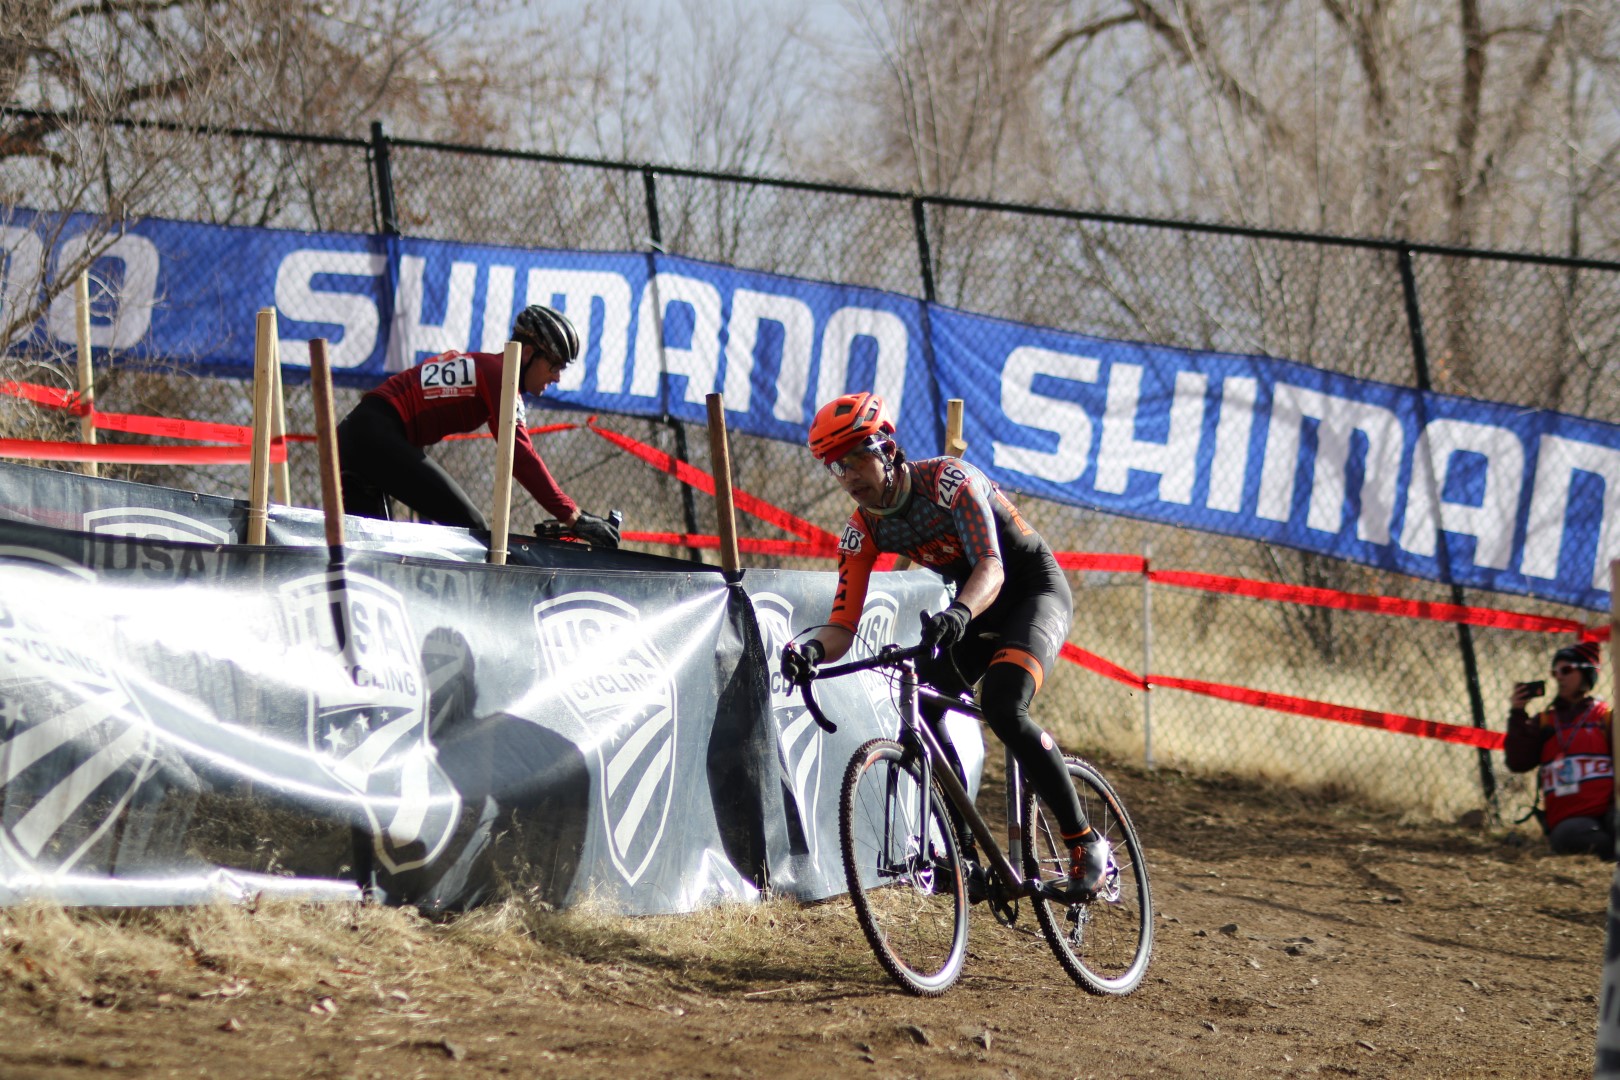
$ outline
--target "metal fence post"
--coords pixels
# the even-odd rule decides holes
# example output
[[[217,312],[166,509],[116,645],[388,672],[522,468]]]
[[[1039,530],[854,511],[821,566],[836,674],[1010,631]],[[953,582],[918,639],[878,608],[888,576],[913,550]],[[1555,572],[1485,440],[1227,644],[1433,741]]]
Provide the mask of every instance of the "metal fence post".
[[[932,337],[931,306],[937,300],[931,253],[927,230],[926,199],[915,195],[910,201],[918,253],[924,303],[921,312],[923,359],[931,380],[937,387],[939,379],[936,368],[934,343]],[[946,417],[940,416],[936,425],[936,430],[943,453],[951,453],[946,445],[948,438],[944,425]]]
[[[370,154],[374,173],[381,223],[381,231],[387,235],[400,235],[392,181],[389,142],[384,133],[382,121],[372,121],[371,126]]]
[[[656,254],[664,251],[657,197],[656,172],[650,165],[641,168],[649,232],[649,287],[656,290]],[[685,530],[689,536],[698,533],[696,501],[692,486],[677,480],[680,485]],[[684,463],[690,464],[689,449],[684,425],[666,411],[661,419],[673,432],[676,459]],[[657,300],[655,291],[654,317],[656,321],[661,368],[663,356],[662,305]],[[701,551],[694,547],[687,547],[689,560],[702,563]]]
[[[1144,766],[1149,769],[1155,768],[1153,747],[1152,702],[1152,687],[1151,680],[1152,664],[1151,541],[1145,539],[1143,549],[1142,592],[1143,662],[1143,730]]]
[[[912,197],[911,204],[913,221],[919,256],[920,269],[925,301],[932,304],[936,299],[935,283],[933,274],[931,252],[927,232],[925,201],[924,197]]]
[[[1416,379],[1420,391],[1425,394],[1433,391],[1428,362],[1421,312],[1410,248],[1402,246],[1396,252],[1414,360]],[[1471,626],[1457,622],[1456,627],[1474,727],[1482,729],[1487,727],[1483,697],[1480,685],[1477,657]],[[1490,752],[1482,748],[1477,751],[1482,793],[1493,815],[1499,818],[1498,793]],[[1448,544],[1445,532],[1436,528],[1437,550],[1443,571],[1448,577],[1450,564]],[[1458,606],[1467,606],[1464,589],[1453,581],[1450,585],[1452,602]],[[1435,491],[1434,506],[1439,507],[1439,493]]]

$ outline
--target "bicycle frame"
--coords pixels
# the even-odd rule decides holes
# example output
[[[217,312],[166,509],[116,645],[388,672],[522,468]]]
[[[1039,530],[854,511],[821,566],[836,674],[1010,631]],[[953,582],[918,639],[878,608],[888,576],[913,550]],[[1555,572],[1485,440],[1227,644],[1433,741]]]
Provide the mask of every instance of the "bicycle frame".
[[[939,787],[957,811],[988,858],[1008,900],[1037,894],[1062,905],[1071,902],[1061,890],[1026,876],[1014,866],[1008,853],[1017,849],[1024,828],[1021,772],[1010,748],[1006,748],[1008,845],[1005,852],[981,815],[947,755],[939,734],[921,720],[918,706],[919,698],[981,720],[983,711],[968,701],[945,695],[919,684],[915,660],[931,651],[927,644],[906,648],[888,644],[875,657],[822,668],[812,678],[801,683],[801,693],[814,720],[826,730],[836,732],[836,725],[825,717],[811,691],[812,681],[883,667],[895,668],[900,674],[900,744],[920,747],[922,782],[918,787],[916,820],[921,823],[923,850],[927,850],[931,815],[927,812],[928,791],[937,774]]]

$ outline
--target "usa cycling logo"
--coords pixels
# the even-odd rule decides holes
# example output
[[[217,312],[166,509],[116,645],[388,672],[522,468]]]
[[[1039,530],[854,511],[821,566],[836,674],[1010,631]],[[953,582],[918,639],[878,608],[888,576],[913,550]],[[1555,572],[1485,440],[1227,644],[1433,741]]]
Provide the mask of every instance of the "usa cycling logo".
[[[430,863],[443,851],[461,811],[460,796],[440,766],[428,737],[428,686],[417,641],[400,594],[381,583],[351,572],[334,571],[299,578],[280,589],[290,646],[341,657],[345,678],[324,678],[308,698],[306,721],[307,746],[323,771],[356,797],[369,823],[377,859],[390,871],[399,872]]]
[[[232,540],[231,534],[227,531],[175,512],[146,507],[115,507],[86,512],[82,518],[84,532],[100,535],[111,535],[146,539],[213,544],[229,544]]]
[[[561,687],[561,696],[585,732],[580,741],[593,747],[598,766],[598,788],[611,860],[627,883],[633,886],[649,867],[663,837],[673,796],[677,737],[676,688],[669,666],[644,632],[637,609],[616,597],[599,592],[577,592],[537,604],[533,611],[541,658],[548,674]]]
[[[899,606],[895,597],[885,591],[873,590],[868,593],[858,625],[858,637],[864,646],[863,655],[873,655],[886,644],[895,642]],[[885,705],[893,700],[893,691],[888,681],[880,672],[863,670],[855,675],[879,717],[885,716]]]
[[[116,644],[104,630],[108,622],[85,618],[72,593],[96,583],[92,572],[44,550],[0,546],[0,561],[8,564],[7,590],[0,598],[0,814],[0,866],[66,874],[98,846],[117,823],[154,765],[154,731],[152,722],[117,673]]]
[[[757,593],[752,598],[771,675],[771,711],[778,730],[779,761],[783,771],[783,778],[792,797],[812,864],[819,868],[819,849],[818,810],[822,776],[824,731],[814,721],[797,690],[783,678],[777,660],[784,645],[792,639],[793,607],[788,600],[774,593]]]

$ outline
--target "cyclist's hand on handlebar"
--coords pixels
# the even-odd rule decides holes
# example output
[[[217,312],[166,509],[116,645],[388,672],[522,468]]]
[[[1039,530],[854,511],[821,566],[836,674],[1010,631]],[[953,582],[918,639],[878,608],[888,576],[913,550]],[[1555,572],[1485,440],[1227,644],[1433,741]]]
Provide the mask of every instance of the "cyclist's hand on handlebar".
[[[924,616],[922,637],[924,642],[943,650],[949,649],[963,639],[968,624],[972,617],[972,612],[967,606],[959,602],[953,602],[945,609],[930,616]]]
[[[825,656],[825,650],[819,640],[812,639],[800,645],[791,642],[783,647],[780,660],[780,670],[785,679],[795,685],[806,683],[814,676],[817,666]]]
[[[620,541],[620,530],[611,520],[581,511],[570,529],[575,536],[597,548],[616,549]]]

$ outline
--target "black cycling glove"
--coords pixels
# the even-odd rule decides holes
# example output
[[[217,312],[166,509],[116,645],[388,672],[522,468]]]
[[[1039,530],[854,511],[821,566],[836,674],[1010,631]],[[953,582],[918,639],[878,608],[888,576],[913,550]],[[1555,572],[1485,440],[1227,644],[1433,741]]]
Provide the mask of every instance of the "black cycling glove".
[[[620,529],[609,520],[581,511],[571,528],[573,535],[597,548],[616,549],[620,541]]]
[[[962,640],[965,635],[967,626],[972,617],[972,612],[967,606],[959,602],[953,602],[944,610],[926,618],[923,628],[923,641],[944,650],[949,649]]]
[[[783,647],[780,662],[781,673],[790,684],[796,685],[808,681],[814,674],[819,663],[825,656],[825,649],[819,640],[811,639],[800,645],[789,643]]]

